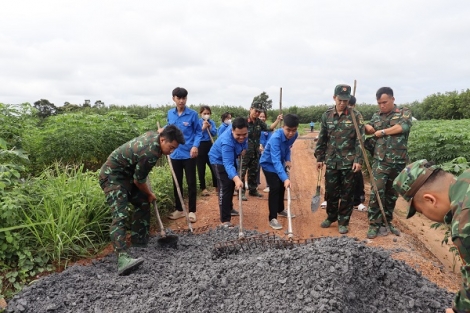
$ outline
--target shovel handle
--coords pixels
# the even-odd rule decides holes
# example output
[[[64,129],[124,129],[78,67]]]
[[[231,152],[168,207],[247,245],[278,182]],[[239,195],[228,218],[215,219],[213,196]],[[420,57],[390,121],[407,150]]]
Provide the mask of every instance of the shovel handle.
[[[159,225],[161,234],[162,237],[166,237],[166,232],[165,232],[163,224],[160,217],[156,201],[153,201],[153,204],[156,215],[157,221]]]
[[[239,239],[240,239],[244,238],[243,225],[243,217],[242,198],[242,189],[240,189],[238,190],[239,202]],[[243,158],[240,154],[239,169],[239,175],[243,182],[243,179],[241,178],[242,170],[242,164]]]

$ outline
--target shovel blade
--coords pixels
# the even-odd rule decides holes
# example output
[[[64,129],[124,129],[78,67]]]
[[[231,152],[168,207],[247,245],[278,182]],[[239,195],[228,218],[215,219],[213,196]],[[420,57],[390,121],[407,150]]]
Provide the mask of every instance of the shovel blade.
[[[318,209],[320,205],[320,196],[318,195],[316,195],[312,197],[311,206],[311,212],[316,212]]]
[[[177,248],[178,236],[174,235],[167,235],[167,236],[159,238],[157,241],[160,246],[165,247],[170,247]]]

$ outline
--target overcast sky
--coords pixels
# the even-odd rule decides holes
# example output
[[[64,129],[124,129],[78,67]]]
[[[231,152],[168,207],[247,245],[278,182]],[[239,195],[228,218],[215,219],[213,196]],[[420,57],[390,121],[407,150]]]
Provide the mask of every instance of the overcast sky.
[[[280,1],[232,0],[112,1],[17,0],[2,1],[0,31],[0,103],[34,102],[42,98],[60,106],[67,102],[81,104],[87,99],[122,105],[159,105],[171,103],[171,91],[178,86],[188,89],[188,104],[229,105],[249,107],[254,96],[266,91],[277,108],[279,101],[279,89],[283,88],[283,106],[303,106],[331,103],[335,84],[358,82],[356,95],[359,103],[375,103],[375,92],[381,86],[391,86],[394,90],[397,104],[420,100],[434,93],[466,89],[470,87],[470,0],[447,1],[441,0],[412,1],[408,0],[349,0],[323,1],[303,0]]]

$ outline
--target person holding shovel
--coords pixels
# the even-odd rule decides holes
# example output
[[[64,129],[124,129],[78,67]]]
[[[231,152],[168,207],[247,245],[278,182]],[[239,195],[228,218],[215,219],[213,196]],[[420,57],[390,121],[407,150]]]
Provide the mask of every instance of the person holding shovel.
[[[406,218],[411,218],[417,212],[421,213],[432,221],[444,223],[450,227],[452,240],[460,255],[463,264],[461,268],[462,278],[462,285],[460,291],[456,294],[451,308],[446,309],[446,313],[458,312],[459,313],[470,312],[470,170],[467,170],[457,178],[451,174],[444,171],[426,160],[420,160],[408,165],[400,172],[393,182],[393,187],[409,204],[408,210]]]
[[[372,135],[376,145],[373,149],[372,179],[374,179],[376,184],[385,215],[386,220],[391,232],[397,236],[401,233],[392,223],[394,209],[398,194],[393,188],[393,181],[408,162],[407,142],[412,123],[411,113],[409,109],[405,108],[398,108],[394,102],[395,100],[393,90],[389,87],[383,87],[378,90],[376,94],[379,110],[375,113],[365,127],[366,134]],[[369,225],[367,236],[370,239],[376,238],[380,227],[385,225],[376,194],[372,189],[370,197],[368,213]]]
[[[167,126],[160,134],[155,131],[150,131],[129,141],[112,152],[102,167],[99,176],[99,183],[106,196],[106,200],[111,209],[112,222],[110,228],[110,235],[113,246],[118,258],[118,275],[124,275],[137,268],[144,261],[140,259],[134,259],[127,253],[126,236],[126,222],[129,216],[128,204],[131,203],[135,208],[131,223],[131,242],[133,246],[144,247],[148,244],[150,221],[150,205],[156,198],[155,194],[150,190],[147,184],[147,176],[162,155],[168,155],[185,142],[182,132],[175,126]]]
[[[259,198],[264,197],[257,191],[257,174],[259,166],[259,155],[260,137],[262,131],[271,131],[275,129],[278,124],[282,119],[282,114],[278,115],[276,121],[268,127],[265,122],[261,121],[259,118],[260,113],[265,110],[262,103],[257,101],[254,101],[251,106],[248,119],[248,148],[246,155],[243,159],[242,170],[242,177],[245,177],[248,171],[248,183],[249,195],[254,196]],[[247,201],[245,194],[245,188],[243,188],[242,199],[243,201]]]
[[[285,190],[292,185],[285,169],[290,169],[291,165],[291,149],[298,136],[297,130],[299,123],[299,119],[297,115],[293,114],[287,114],[284,118],[284,124],[282,128],[275,131],[266,145],[265,149],[260,159],[260,163],[266,178],[267,184],[270,186],[268,199],[269,215],[269,226],[276,230],[282,229],[282,225],[277,220],[278,216],[287,217],[287,213],[284,209],[284,198]]]
[[[235,189],[240,190],[244,184],[242,179],[238,174],[236,168],[236,159],[245,153],[247,148],[248,126],[247,120],[241,117],[234,119],[231,125],[231,130],[227,129],[216,141],[209,152],[209,156],[212,167],[217,179],[219,190],[219,201],[220,219],[223,227],[231,227],[231,216],[236,216],[240,213],[233,208],[233,194]]]
[[[188,92],[185,88],[177,87],[172,92],[172,98],[175,104],[175,108],[169,110],[167,114],[167,125],[176,125],[182,132],[185,139],[185,144],[180,145],[170,156],[171,161],[174,172],[182,193],[183,179],[183,170],[186,177],[188,187],[189,209],[188,219],[193,223],[196,222],[197,181],[196,180],[196,164],[200,143],[202,136],[202,131],[197,112],[186,106]],[[170,214],[168,218],[174,220],[185,217],[175,182],[173,182],[175,203],[175,211]]]
[[[335,106],[327,110],[321,117],[320,131],[314,155],[317,159],[317,168],[320,169],[326,164],[325,183],[325,195],[327,218],[319,225],[323,228],[329,228],[333,222],[338,221],[338,225],[339,233],[345,234],[349,231],[348,227],[353,208],[354,186],[354,174],[361,171],[363,159],[359,136],[364,137],[364,122],[361,113],[355,110],[348,107],[348,103],[351,97],[351,86],[339,84],[335,87],[333,98],[335,102]],[[354,110],[355,115],[360,134],[357,134],[353,123],[351,110]]]
[[[209,196],[209,192],[206,188],[205,171],[206,173],[206,165],[208,165],[210,169],[212,178],[212,183],[213,187],[217,187],[217,181],[212,169],[209,159],[208,155],[209,151],[212,146],[213,142],[213,137],[215,137],[217,133],[217,129],[214,121],[210,119],[211,115],[211,111],[210,107],[206,105],[202,105],[200,109],[200,117],[199,122],[201,125],[202,132],[202,136],[198,152],[197,161],[197,169],[201,192],[201,196]]]

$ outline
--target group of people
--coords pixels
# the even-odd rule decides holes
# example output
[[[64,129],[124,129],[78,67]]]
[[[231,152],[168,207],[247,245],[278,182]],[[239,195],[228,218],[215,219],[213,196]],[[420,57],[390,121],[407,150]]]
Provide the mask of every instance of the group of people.
[[[279,115],[274,123],[268,127],[259,117],[265,110],[259,102],[252,103],[248,118],[240,117],[232,118],[230,113],[222,114],[222,125],[217,129],[208,106],[201,106],[200,115],[186,106],[188,92],[183,88],[174,88],[172,95],[176,107],[168,111],[166,127],[157,131],[150,131],[124,144],[112,152],[101,169],[99,180],[112,214],[110,234],[118,260],[118,275],[124,275],[135,269],[144,261],[140,258],[134,259],[129,255],[126,243],[127,220],[129,216],[128,203],[134,204],[135,209],[130,222],[131,246],[145,247],[149,241],[150,207],[156,197],[149,185],[147,176],[162,155],[169,155],[178,183],[182,187],[183,171],[188,185],[189,211],[188,219],[196,223],[196,168],[199,174],[200,186],[203,196],[208,194],[205,179],[205,167],[209,164],[219,199],[220,219],[223,227],[231,227],[231,216],[239,214],[233,207],[233,194],[237,189],[246,200],[245,190],[249,188],[249,195],[259,197],[257,174],[262,167],[269,190],[269,225],[276,230],[283,227],[277,220],[278,216],[288,216],[284,210],[284,191],[291,186],[288,173],[291,166],[290,158],[292,146],[298,136],[299,117],[295,114]],[[363,184],[361,171],[364,158],[361,142],[369,135],[364,145],[373,157],[371,178],[377,187],[378,198],[374,189],[371,193],[368,210],[369,227],[367,233],[368,238],[376,238],[381,226],[387,225],[392,233],[399,236],[400,232],[392,222],[395,204],[399,194],[409,202],[408,219],[418,211],[433,221],[450,223],[452,240],[457,247],[463,262],[462,273],[464,282],[451,307],[445,312],[470,312],[470,227],[470,169],[457,178],[423,159],[409,164],[407,149],[408,138],[412,124],[410,109],[396,107],[393,91],[390,87],[381,87],[376,94],[379,109],[366,124],[360,112],[354,108],[355,100],[349,85],[336,85],[333,97],[335,104],[322,115],[315,153],[318,170],[325,168],[325,194],[327,218],[321,223],[321,227],[327,228],[337,221],[339,233],[346,234],[349,230],[349,224],[354,205],[363,202],[363,188],[354,199],[355,189]],[[175,219],[184,217],[174,181],[175,209],[168,218]],[[273,130],[283,118],[284,124],[281,129]],[[248,183],[245,187],[244,178],[248,171]]]
[[[321,227],[327,228],[337,221],[339,233],[344,234],[349,231],[349,224],[354,205],[363,207],[363,185],[362,168],[364,157],[361,142],[365,142],[365,134],[372,135],[368,142],[372,146],[371,153],[373,158],[371,175],[375,182],[385,216],[383,216],[375,190],[371,193],[368,210],[369,226],[367,237],[371,239],[377,237],[380,227],[388,224],[390,231],[397,236],[401,233],[392,223],[394,209],[398,194],[393,188],[393,181],[408,162],[407,143],[411,125],[411,112],[406,108],[399,108],[395,105],[393,90],[388,87],[381,87],[376,94],[379,109],[366,125],[361,113],[355,109],[356,98],[351,95],[351,87],[347,85],[336,85],[333,98],[336,104],[322,115],[319,135],[315,151],[318,169],[325,167],[325,195],[327,218],[321,223]]]

